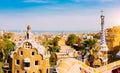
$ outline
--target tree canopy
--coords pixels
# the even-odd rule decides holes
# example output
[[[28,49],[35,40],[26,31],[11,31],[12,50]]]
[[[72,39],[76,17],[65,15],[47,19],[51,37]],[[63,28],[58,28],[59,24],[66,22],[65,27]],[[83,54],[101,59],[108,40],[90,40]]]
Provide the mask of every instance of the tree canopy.
[[[56,65],[57,59],[57,55],[55,53],[51,53],[50,60],[49,59],[50,63],[51,67],[52,66]]]
[[[58,46],[58,41],[61,39],[59,37],[55,37],[52,41],[52,43],[54,46]]]
[[[74,34],[70,34],[68,37],[67,41],[66,42],[67,45],[74,46],[72,45],[78,43],[78,36],[77,36]]]
[[[83,42],[82,43],[83,47],[89,47],[91,49],[95,47],[97,43],[97,40],[95,39],[88,39]]]
[[[48,50],[51,52],[59,52],[60,48],[59,46],[52,46],[51,48],[50,46]]]
[[[59,52],[60,48],[60,46],[58,46],[58,41],[61,39],[58,37],[56,37],[49,43],[53,46],[49,46],[49,49],[47,49],[51,52]]]
[[[15,44],[11,41],[7,39],[4,39],[4,40],[6,44],[4,48],[5,58],[7,58],[10,52],[10,51],[14,50],[14,48]]]
[[[8,58],[10,51],[12,51],[14,48],[15,44],[13,42],[6,38],[5,38],[1,40],[0,41],[0,59],[6,59]],[[3,57],[4,57],[5,58],[3,58]]]

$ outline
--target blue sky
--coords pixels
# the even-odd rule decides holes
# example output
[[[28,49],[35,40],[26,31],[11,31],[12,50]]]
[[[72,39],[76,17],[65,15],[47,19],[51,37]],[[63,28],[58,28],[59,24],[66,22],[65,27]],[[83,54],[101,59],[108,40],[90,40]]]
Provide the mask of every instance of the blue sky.
[[[118,25],[120,25],[120,0],[0,0],[0,29],[3,30],[25,30],[27,25],[29,24],[32,26],[32,30],[52,31],[93,31],[100,30],[100,11],[102,8],[105,12],[105,28],[110,27]]]

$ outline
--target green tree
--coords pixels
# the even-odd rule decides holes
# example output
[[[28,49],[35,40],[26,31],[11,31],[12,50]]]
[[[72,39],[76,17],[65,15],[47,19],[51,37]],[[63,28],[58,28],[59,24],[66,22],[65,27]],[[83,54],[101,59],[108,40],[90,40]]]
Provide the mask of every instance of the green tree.
[[[57,55],[55,53],[51,53],[50,59],[49,59],[51,67],[52,66],[56,65],[57,61]]]
[[[94,59],[97,57],[98,47],[97,43],[98,45],[97,40],[98,39],[88,39],[82,42],[83,49],[81,50],[83,50],[90,53],[90,54],[87,61],[91,67],[92,66],[93,66]]]
[[[59,37],[55,37],[52,41],[53,46],[58,46],[58,41],[61,39]]]
[[[6,60],[8,58],[10,51],[14,50],[14,48],[15,44],[9,40],[5,38],[4,40],[6,44],[4,48],[5,58]]]
[[[82,42],[83,47],[88,47],[89,49],[93,49],[94,47],[94,50],[97,44],[97,40],[95,39],[88,39]]]
[[[59,52],[60,48],[60,46],[58,46],[58,41],[61,39],[58,37],[56,37],[50,42],[49,43],[51,46],[50,45],[48,50],[51,52]]]
[[[1,40],[0,41],[0,59],[1,61],[7,59],[9,55],[10,51],[12,51],[14,48],[15,44],[6,38],[5,38]]]
[[[49,44],[49,41],[44,41],[43,40],[42,44],[48,51],[49,46],[48,48]]]
[[[59,46],[50,46],[48,50],[51,52],[59,52],[60,48]]]
[[[78,36],[77,36],[74,34],[70,34],[68,37],[67,41],[66,42],[67,45],[74,46],[72,45],[78,43]]]

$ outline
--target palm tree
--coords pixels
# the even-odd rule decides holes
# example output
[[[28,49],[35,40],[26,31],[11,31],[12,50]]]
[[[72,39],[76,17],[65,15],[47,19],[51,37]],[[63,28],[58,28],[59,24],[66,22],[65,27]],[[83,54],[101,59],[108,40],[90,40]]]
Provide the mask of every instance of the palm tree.
[[[88,55],[88,60],[86,61],[88,61],[90,66],[93,66],[93,62],[97,52],[98,52],[98,44],[97,46],[98,43],[96,39],[88,39],[82,42],[82,46],[83,46],[85,51],[90,53],[89,57]]]
[[[95,48],[97,44],[97,40],[95,39],[89,39],[85,40],[82,44],[84,48],[85,47],[87,49],[91,49]]]

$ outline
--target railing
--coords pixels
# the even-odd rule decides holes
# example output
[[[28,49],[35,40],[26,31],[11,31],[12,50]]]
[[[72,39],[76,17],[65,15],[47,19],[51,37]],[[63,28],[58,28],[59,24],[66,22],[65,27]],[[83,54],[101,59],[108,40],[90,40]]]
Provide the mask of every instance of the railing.
[[[83,69],[88,72],[93,73],[112,73],[112,71],[118,68],[120,68],[120,60],[106,65],[104,66],[98,67],[100,68],[95,68],[91,67],[80,61],[76,62],[75,61],[75,66],[76,64],[79,65],[78,67]],[[60,71],[59,69],[63,70],[60,68],[62,67],[59,68],[58,66],[58,70],[57,69],[58,73],[63,73],[58,71]],[[72,66],[74,66],[73,64]]]

